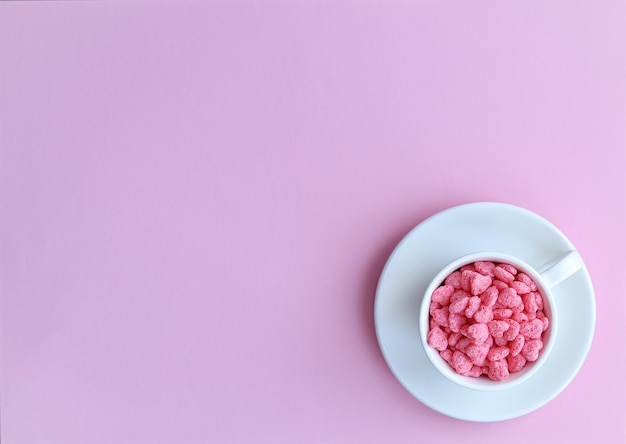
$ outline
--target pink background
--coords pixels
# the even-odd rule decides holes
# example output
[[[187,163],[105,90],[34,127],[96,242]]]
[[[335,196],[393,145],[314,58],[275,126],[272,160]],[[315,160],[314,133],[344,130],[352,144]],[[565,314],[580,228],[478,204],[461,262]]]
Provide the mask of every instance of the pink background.
[[[0,119],[1,443],[302,443],[463,442],[523,443],[532,432],[543,442],[626,442],[625,334],[626,158],[626,3],[622,1],[423,1],[407,2],[187,2],[5,3],[0,5]],[[507,202],[533,210],[557,225],[581,251],[593,279],[597,301],[597,330],[587,362],[569,387],[545,407],[523,417],[499,423],[477,424],[451,419],[427,408],[405,391],[386,366],[375,339],[373,313],[375,286],[388,254],[409,229],[433,213],[456,204],[487,200]]]

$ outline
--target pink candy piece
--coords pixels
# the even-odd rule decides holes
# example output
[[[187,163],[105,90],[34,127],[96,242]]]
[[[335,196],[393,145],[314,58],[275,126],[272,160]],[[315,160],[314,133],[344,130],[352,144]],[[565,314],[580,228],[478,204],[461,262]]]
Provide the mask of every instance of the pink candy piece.
[[[481,367],[476,365],[473,365],[471,370],[467,373],[467,376],[476,377],[477,377],[481,376],[483,372]]]
[[[453,303],[457,301],[466,297],[468,298],[472,296],[470,293],[465,291],[461,289],[453,291],[455,292],[450,296],[450,303]]]
[[[493,310],[494,318],[495,319],[499,320],[503,320],[511,318],[513,312],[511,309],[505,308],[498,308]]]
[[[492,282],[492,278],[489,276],[484,276],[480,274],[476,273],[471,279],[470,288],[471,294],[475,296],[481,294],[491,286]]]
[[[536,318],[542,321],[543,325],[543,331],[545,331],[548,329],[549,325],[549,321],[548,319],[543,312],[539,311],[538,310]]]
[[[508,345],[508,342],[506,338],[503,337],[505,336],[499,336],[494,338],[494,342],[496,346],[504,346]]]
[[[542,296],[537,292],[535,292],[531,293],[535,296],[535,300],[538,308],[538,311],[543,311],[544,309],[544,305]]]
[[[434,310],[431,316],[435,321],[438,324],[444,327],[449,327],[449,307],[447,306],[442,307],[442,308]]]
[[[501,304],[506,307],[513,307],[518,306],[522,304],[522,300],[520,296],[516,293],[514,289],[507,287],[509,288],[502,289],[499,294],[498,301]]]
[[[455,289],[452,285],[444,285],[437,288],[433,293],[431,299],[434,302],[436,302],[442,305],[448,305],[450,302],[450,296],[454,293]]]
[[[526,360],[523,355],[519,354],[515,355],[516,356],[511,355],[507,356],[507,361],[510,374],[511,373],[517,372],[521,370],[526,364]]]
[[[530,321],[520,324],[520,334],[521,334],[528,339],[535,339],[540,338],[543,331],[543,322],[538,319]]]
[[[473,317],[476,322],[481,323],[486,323],[492,320],[493,320],[493,312],[491,308],[483,306],[481,306],[476,312]]]
[[[477,296],[472,296],[469,300],[468,306],[464,313],[467,318],[472,318],[476,312],[479,308],[481,303],[481,298]]]
[[[509,325],[509,329],[508,329],[503,333],[503,337],[508,341],[511,341],[515,339],[519,333],[520,329],[520,324],[516,321],[512,319],[509,319],[506,321]]]
[[[461,287],[461,273],[458,271],[456,271],[452,273],[445,279],[444,283],[451,286],[455,289],[460,289]]]
[[[514,281],[509,285],[520,295],[526,294],[531,292],[531,288],[526,284],[522,282],[518,281]]]
[[[489,378],[495,381],[501,381],[505,379],[509,376],[509,372],[508,365],[505,360],[500,360],[498,361],[492,361],[489,363],[488,372],[487,374]]]
[[[495,267],[494,272],[495,277],[499,280],[507,284],[509,284],[514,281],[514,275],[506,270],[503,266],[502,264],[500,265]]]
[[[518,312],[513,315],[512,318],[513,319],[520,323],[526,322],[530,320],[529,319],[528,315],[522,312]]]
[[[466,296],[462,298],[458,300],[457,300],[449,305],[449,309],[450,313],[454,313],[457,314],[463,312],[467,309],[469,301],[469,297]]]
[[[479,345],[473,344],[466,347],[466,352],[467,356],[471,359],[474,364],[481,367],[485,365],[488,354],[490,350],[489,346],[485,344]]]
[[[500,266],[500,267],[509,273],[513,275],[516,275],[518,272],[518,270],[512,265],[504,263],[498,265]]]
[[[439,327],[435,327],[429,331],[427,337],[427,341],[430,346],[440,351],[445,350],[448,346],[448,341],[447,337],[443,331]]]
[[[515,279],[520,282],[521,282],[527,285],[533,292],[537,290],[537,286],[535,282],[526,274],[522,272],[521,272],[517,274]]]
[[[514,338],[514,340],[510,342],[509,346],[510,350],[510,354],[513,356],[517,356],[522,350],[525,343],[525,338],[521,335],[519,335]]]
[[[480,296],[481,301],[484,306],[489,307],[493,307],[497,300],[499,295],[499,291],[496,286],[492,285]]]
[[[496,279],[494,279],[492,283],[499,291],[503,289],[508,288],[508,284],[506,282]]]
[[[543,348],[543,344],[541,340],[537,339],[533,339],[526,342],[522,349],[521,353],[527,361],[536,361],[538,358],[540,350]]]
[[[493,262],[485,262],[479,261],[474,263],[475,270],[485,276],[495,277],[494,273],[495,265]]]
[[[452,347],[456,347],[456,345],[458,342],[463,336],[460,332],[454,332],[452,333],[451,333],[448,339],[449,345],[452,349]]]
[[[466,269],[466,270],[462,271],[461,274],[461,289],[468,292],[471,290],[471,282],[474,276],[474,275],[479,274],[474,271]]]
[[[462,374],[470,371],[473,365],[471,359],[464,353],[459,351],[455,351],[452,356],[452,366],[457,372]]]
[[[505,358],[509,355],[510,351],[508,347],[506,346],[500,346],[492,348],[491,348],[488,353],[487,358],[489,361],[497,361],[501,360]]]
[[[448,326],[452,332],[459,332],[461,327],[466,324],[468,323],[468,319],[463,315],[462,314],[450,313],[448,320]]]
[[[537,313],[538,308],[535,297],[533,293],[527,293],[522,296],[523,303],[524,307],[524,311],[528,314],[532,313],[533,314]]]
[[[470,325],[467,329],[467,336],[474,340],[475,344],[482,344],[486,341],[489,336],[489,332],[488,328],[486,324],[478,323]]]
[[[500,320],[494,320],[487,323],[489,333],[495,338],[502,336],[505,331],[509,329],[509,325],[506,321]]]
[[[513,315],[514,316],[518,314],[523,312],[525,307],[524,306],[523,302],[519,302],[521,303],[511,308]]]
[[[491,348],[493,346],[494,342],[494,340],[492,336],[490,334],[485,341],[484,344]]]
[[[472,339],[471,339],[467,337],[463,337],[458,340],[458,341],[455,348],[458,350],[465,352],[468,346],[472,344],[473,343]]]

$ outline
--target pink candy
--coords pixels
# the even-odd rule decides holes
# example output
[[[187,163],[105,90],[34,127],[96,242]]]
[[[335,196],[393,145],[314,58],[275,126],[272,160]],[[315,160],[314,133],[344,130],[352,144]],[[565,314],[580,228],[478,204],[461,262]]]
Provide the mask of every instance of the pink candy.
[[[510,348],[510,353],[512,356],[516,356],[521,352],[523,347],[525,343],[525,339],[522,335],[518,335],[511,341],[509,346]]]
[[[512,319],[508,319],[505,321],[509,324],[509,328],[503,333],[503,337],[508,341],[513,341],[518,335],[521,327],[519,323],[516,321]]]
[[[434,302],[436,302],[442,305],[448,305],[450,302],[450,297],[454,292],[454,287],[450,285],[445,285],[437,288],[433,293],[431,299]]]
[[[540,338],[543,331],[543,321],[536,319],[531,321],[520,324],[520,332],[525,338],[530,339],[535,339]]]
[[[451,286],[455,289],[460,289],[461,287],[461,273],[458,271],[456,271],[451,274],[445,279],[445,284]]]
[[[527,294],[531,292],[531,287],[526,284],[522,282],[519,281],[515,281],[510,283],[512,289],[513,288],[519,295],[523,295]]]
[[[474,344],[470,344],[466,349],[466,353],[468,357],[472,360],[473,364],[482,367],[486,364],[486,360],[491,347],[485,344],[481,345]]]
[[[486,341],[489,334],[488,328],[486,324],[477,323],[470,325],[467,329],[467,337],[473,339],[477,345],[482,344]]]
[[[467,309],[469,301],[469,297],[465,296],[465,297],[461,298],[450,304],[449,309],[450,313],[454,313],[457,314],[463,312]]]
[[[440,351],[445,350],[448,346],[448,339],[446,334],[438,327],[433,327],[429,332],[427,338],[428,343],[434,348]]]
[[[510,354],[507,358],[508,368],[511,373],[520,371],[526,364],[526,360],[523,356],[519,354],[514,356]]]
[[[462,326],[466,324],[467,324],[468,320],[467,319],[463,314],[451,313],[450,314],[448,319],[449,329],[453,332],[459,332]]]
[[[527,275],[509,264],[480,261],[465,266],[449,275],[441,286],[431,294],[430,325],[427,341],[457,373],[465,376],[478,377],[484,375],[495,381],[502,381],[512,373],[522,370],[527,363],[536,361],[544,345],[542,335],[549,325],[549,320],[543,310],[543,299],[537,291],[537,284]]]
[[[484,293],[480,297],[481,301],[483,305],[490,308],[494,306],[497,301],[499,295],[499,291],[496,286],[492,286],[487,288]]]
[[[461,374],[465,374],[469,372],[472,368],[473,364],[467,355],[460,351],[454,351],[452,357],[452,366],[457,372]]]
[[[479,308],[481,303],[481,299],[478,296],[474,296],[469,299],[467,308],[465,311],[465,316],[468,318],[472,318]]]
[[[494,318],[493,310],[489,307],[483,306],[481,306],[476,312],[473,317],[473,319],[477,322],[482,323],[486,323],[490,321]]]
[[[471,287],[471,294],[475,296],[483,293],[486,289],[490,287],[492,283],[492,278],[489,276],[484,276],[478,273],[472,276],[470,287]]]
[[[515,277],[514,275],[501,266],[496,266],[494,270],[495,277],[499,280],[508,284],[509,284],[514,281]]]
[[[538,359],[539,352],[543,347],[543,342],[539,339],[533,339],[526,342],[522,349],[521,354],[529,361],[534,361]]]
[[[510,372],[507,361],[503,360],[499,360],[495,361],[491,361],[489,364],[487,374],[490,379],[497,381],[501,381],[505,379],[509,376]]]
[[[488,331],[494,338],[501,337],[505,331],[509,329],[509,325],[506,321],[502,320],[493,320],[488,323]]]
[[[508,287],[501,290],[498,298],[497,303],[499,303],[505,307],[509,307],[509,308],[518,306],[523,303],[522,299],[512,287]]]
[[[493,277],[496,275],[494,274],[495,264],[492,262],[483,262],[479,261],[474,263],[474,267],[476,271],[483,275]]]
[[[506,346],[497,346],[499,347],[494,347],[489,350],[487,357],[489,361],[497,361],[501,360],[505,358],[510,354],[510,349]]]

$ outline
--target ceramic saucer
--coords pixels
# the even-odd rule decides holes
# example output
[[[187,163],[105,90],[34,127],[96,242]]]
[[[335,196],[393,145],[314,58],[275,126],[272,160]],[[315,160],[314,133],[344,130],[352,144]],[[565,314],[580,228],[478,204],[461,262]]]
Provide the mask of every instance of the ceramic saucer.
[[[574,275],[553,289],[559,315],[559,328],[550,357],[532,377],[520,385],[500,391],[482,392],[462,387],[451,382],[437,371],[427,358],[420,342],[418,320],[421,300],[428,284],[442,267],[454,259],[476,251],[498,251],[516,256],[537,268],[554,257],[575,247],[555,226],[535,213],[509,204],[482,202],[453,207],[430,217],[416,227],[398,244],[385,265],[378,284],[375,306],[375,325],[380,348],[392,372],[404,387],[420,401],[440,413],[463,420],[485,422],[511,419],[531,412],[543,406],[559,394],[573,379],[580,369],[589,351],[595,327],[595,298],[589,273],[585,265]]]

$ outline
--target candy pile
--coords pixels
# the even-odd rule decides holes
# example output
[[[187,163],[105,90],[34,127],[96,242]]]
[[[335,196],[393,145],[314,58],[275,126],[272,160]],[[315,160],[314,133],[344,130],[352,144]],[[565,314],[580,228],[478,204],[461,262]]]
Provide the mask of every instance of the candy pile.
[[[542,296],[537,292],[537,285],[530,277],[509,264],[489,262],[474,262],[450,274],[442,285],[433,292],[430,307],[430,329],[426,340],[458,374],[476,377],[486,374],[491,380],[500,381],[508,377],[510,373],[519,371],[529,362],[536,361],[543,346],[542,333],[548,329],[549,321],[544,312]]]

